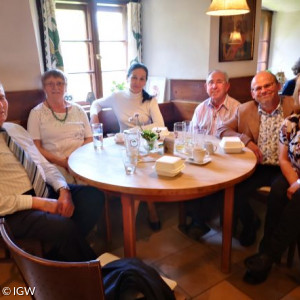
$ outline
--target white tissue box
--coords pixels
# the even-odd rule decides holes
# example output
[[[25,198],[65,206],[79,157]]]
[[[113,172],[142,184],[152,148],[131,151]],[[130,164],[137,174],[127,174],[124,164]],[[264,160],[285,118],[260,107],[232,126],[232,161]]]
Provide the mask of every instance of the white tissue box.
[[[175,176],[182,171],[184,167],[185,167],[184,162],[181,158],[177,157],[169,156],[163,156],[156,161],[155,167],[157,174],[164,176],[173,177]]]
[[[220,143],[219,144],[225,153],[240,153],[245,146],[243,142],[241,141],[239,137],[223,137]]]

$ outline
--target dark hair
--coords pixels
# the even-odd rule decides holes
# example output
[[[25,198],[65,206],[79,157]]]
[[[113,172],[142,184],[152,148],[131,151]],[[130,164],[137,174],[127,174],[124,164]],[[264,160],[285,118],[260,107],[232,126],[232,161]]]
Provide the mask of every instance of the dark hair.
[[[146,66],[144,64],[140,63],[133,63],[128,70],[127,75],[128,78],[132,73],[134,70],[139,69],[143,69],[145,71],[146,75],[146,80],[148,80],[148,70]],[[153,96],[148,93],[143,89],[142,92],[142,96],[143,98],[142,103],[146,102],[144,101],[148,101],[152,100]]]
[[[298,75],[300,72],[300,57],[295,63],[292,68],[291,68],[294,74],[294,75]]]
[[[45,72],[44,73],[41,78],[42,82],[43,86],[44,85],[46,80],[51,77],[57,78],[61,78],[67,85],[67,78],[63,71],[62,71],[58,69],[52,69],[50,70],[49,70]]]

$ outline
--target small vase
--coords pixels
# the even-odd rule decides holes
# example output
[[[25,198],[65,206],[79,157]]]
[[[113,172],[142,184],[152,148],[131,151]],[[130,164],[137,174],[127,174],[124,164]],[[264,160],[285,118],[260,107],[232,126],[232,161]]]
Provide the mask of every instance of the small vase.
[[[151,140],[153,141],[146,141],[145,145],[145,149],[146,149],[148,153],[155,152],[156,150],[156,140]]]

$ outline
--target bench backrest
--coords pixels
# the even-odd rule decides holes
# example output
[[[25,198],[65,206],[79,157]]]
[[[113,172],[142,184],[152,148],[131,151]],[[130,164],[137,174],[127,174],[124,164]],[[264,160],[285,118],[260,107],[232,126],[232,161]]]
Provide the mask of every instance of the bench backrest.
[[[205,84],[206,80],[196,80],[174,79],[170,79],[170,95],[171,101],[177,99],[175,100],[192,101],[197,101],[201,102],[208,98],[208,94],[206,92]],[[228,94],[232,97],[243,103],[247,101],[252,100],[251,91],[251,81],[254,76],[247,76],[243,77],[229,78],[230,88]]]
[[[166,102],[158,104],[163,117],[165,124],[169,131],[173,131],[173,123],[186,120],[191,120],[195,109],[199,102],[191,101],[190,102],[186,101],[175,100],[173,101]],[[110,108],[105,108],[98,113],[99,122],[103,123],[103,127],[104,135],[116,133],[120,131],[120,127],[119,126],[118,121],[112,109]]]

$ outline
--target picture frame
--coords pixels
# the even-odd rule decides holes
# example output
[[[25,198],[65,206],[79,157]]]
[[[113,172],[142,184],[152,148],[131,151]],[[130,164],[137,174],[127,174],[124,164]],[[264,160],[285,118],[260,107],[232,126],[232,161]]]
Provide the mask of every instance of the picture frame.
[[[249,60],[253,60],[254,45],[255,27],[255,20],[256,0],[247,0],[248,5],[250,9],[249,13],[241,15],[228,16],[220,17],[219,30],[219,62],[240,61]]]
[[[163,77],[149,76],[147,81],[146,88],[145,88],[148,93],[153,96],[156,97],[158,103],[163,103],[165,98],[166,79],[167,78]]]

